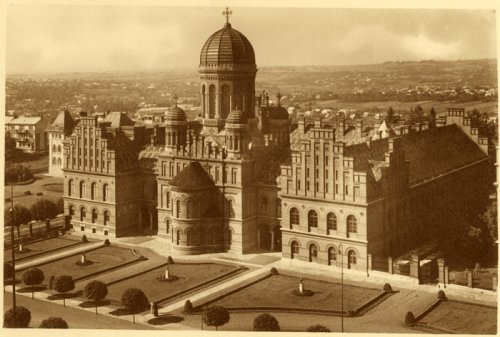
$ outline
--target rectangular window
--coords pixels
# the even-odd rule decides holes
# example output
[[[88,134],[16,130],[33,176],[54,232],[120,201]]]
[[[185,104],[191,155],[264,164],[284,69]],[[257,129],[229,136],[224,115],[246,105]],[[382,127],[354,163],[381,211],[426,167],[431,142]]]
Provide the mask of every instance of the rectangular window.
[[[300,190],[301,188],[301,183],[299,179],[297,182],[297,190]]]
[[[316,182],[316,192],[319,192],[319,182]]]
[[[237,176],[237,171],[236,169],[232,169],[232,184],[236,184]]]
[[[92,228],[92,233],[96,233],[96,228]]]
[[[319,155],[316,155],[315,158],[316,165],[319,165]]]
[[[338,170],[335,170],[335,180],[338,180]]]
[[[108,230],[104,230],[104,235],[107,236],[108,234]]]
[[[215,168],[215,182],[218,182],[219,180],[219,168],[217,165]]]
[[[328,183],[325,183],[325,192],[328,193],[329,193],[329,187]]]
[[[328,166],[329,162],[329,157],[327,156],[325,156],[325,166]]]
[[[309,178],[309,168],[306,168],[306,177]]]
[[[82,232],[85,231],[85,226],[81,226],[80,228]]]
[[[306,190],[309,191],[310,189],[310,185],[309,181],[306,181]]]
[[[349,186],[347,185],[345,185],[345,195],[348,195],[348,190]]]
[[[339,193],[338,187],[338,184],[335,184],[335,193],[339,194],[337,193]]]

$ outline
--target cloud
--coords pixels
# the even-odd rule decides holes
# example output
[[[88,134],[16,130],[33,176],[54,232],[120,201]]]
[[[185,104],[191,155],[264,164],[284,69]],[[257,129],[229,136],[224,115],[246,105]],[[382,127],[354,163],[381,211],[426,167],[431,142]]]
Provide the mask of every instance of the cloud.
[[[456,58],[461,52],[463,48],[463,41],[443,42],[435,41],[421,33],[416,36],[407,36],[401,39],[401,46],[418,58],[423,59],[439,59]]]

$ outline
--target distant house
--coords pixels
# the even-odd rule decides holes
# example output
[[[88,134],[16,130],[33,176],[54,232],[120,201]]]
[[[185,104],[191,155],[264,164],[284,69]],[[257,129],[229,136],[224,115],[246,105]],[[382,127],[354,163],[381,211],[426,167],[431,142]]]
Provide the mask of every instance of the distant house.
[[[27,152],[40,152],[46,150],[48,142],[45,130],[46,122],[42,117],[28,117],[22,116],[15,118],[7,119],[5,125],[6,129],[6,133],[16,141],[16,148],[20,149]]]
[[[64,110],[59,113],[56,118],[47,130],[49,142],[49,174],[53,176],[62,176],[63,174],[64,157],[63,153],[64,141],[71,134],[76,123],[68,110]]]

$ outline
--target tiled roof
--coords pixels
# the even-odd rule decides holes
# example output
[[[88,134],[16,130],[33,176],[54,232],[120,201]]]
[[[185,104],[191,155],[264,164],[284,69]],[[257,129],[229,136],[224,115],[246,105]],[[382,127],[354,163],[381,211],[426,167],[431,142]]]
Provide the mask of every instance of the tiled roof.
[[[185,190],[198,190],[213,186],[214,186],[214,182],[210,176],[203,168],[199,162],[191,162],[180,172],[170,181],[170,185]]]
[[[118,128],[123,126],[127,126],[134,125],[134,121],[131,120],[127,115],[120,112],[110,112],[103,121],[104,122],[109,122],[111,123],[111,127]]]
[[[401,144],[405,154],[405,158],[409,161],[410,169],[410,185],[453,170],[486,158],[487,156],[474,141],[469,138],[457,125],[453,124],[446,126],[407,134],[401,137]],[[384,161],[385,153],[388,152],[388,138],[370,142],[370,146],[365,143],[344,147],[344,156],[354,157],[354,170],[367,171],[377,161]]]

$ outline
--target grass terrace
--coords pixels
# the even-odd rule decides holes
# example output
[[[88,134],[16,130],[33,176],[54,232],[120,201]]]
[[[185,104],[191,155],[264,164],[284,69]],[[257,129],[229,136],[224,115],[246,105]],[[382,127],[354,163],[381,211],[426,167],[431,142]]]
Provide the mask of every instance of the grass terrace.
[[[264,307],[318,310],[328,310],[341,311],[341,284],[313,280],[307,279],[303,279],[304,289],[314,292],[312,296],[298,296],[293,294],[293,290],[298,290],[299,282],[299,278],[297,277],[282,275],[273,275],[258,282],[219,299],[210,304],[223,306],[227,308],[241,308]],[[375,289],[344,285],[344,311],[353,310],[363,304],[381,292],[381,290]]]
[[[126,289],[132,287],[140,288],[146,295],[150,301],[159,301],[183,291],[187,290],[204,283],[226,275],[237,270],[237,267],[210,263],[205,263],[201,264],[173,264],[169,265],[169,274],[178,279],[171,281],[161,281],[157,279],[160,275],[164,275],[166,266],[160,267],[110,285],[108,287],[108,294],[107,299],[114,301],[120,301],[121,296]]]
[[[61,238],[52,238],[38,241],[24,245],[23,246],[23,252],[19,252],[17,247],[16,249],[16,253],[15,255],[16,259],[23,260],[56,251],[62,250],[65,248],[73,247],[81,244],[81,242],[73,239],[65,238]],[[4,259],[6,263],[12,261],[11,249],[7,249],[9,250],[4,250]]]
[[[420,323],[438,328],[444,329],[461,334],[497,334],[497,308],[483,306],[460,302],[450,301],[445,301],[440,303],[437,307],[421,320]]]
[[[131,250],[123,248],[109,246],[111,247],[102,247],[85,253],[86,260],[91,262],[86,265],[77,265],[81,258],[81,254],[74,255],[37,266],[40,269],[44,272],[45,278],[45,282],[48,282],[51,276],[70,275],[76,280],[84,278],[92,274],[103,272],[108,270],[108,269],[121,267],[139,260],[136,256],[132,254]]]

